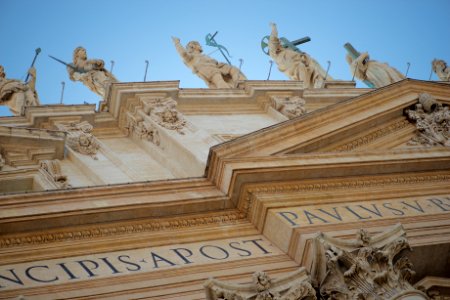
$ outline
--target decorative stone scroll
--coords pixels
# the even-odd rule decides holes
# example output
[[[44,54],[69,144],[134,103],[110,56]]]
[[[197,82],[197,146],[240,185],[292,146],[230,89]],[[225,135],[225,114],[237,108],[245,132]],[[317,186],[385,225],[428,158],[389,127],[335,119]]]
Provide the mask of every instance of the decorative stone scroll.
[[[128,114],[127,119],[127,127],[126,125],[127,132],[128,137],[131,135],[143,140],[147,140],[153,143],[158,146],[160,145],[160,136],[158,130],[151,124],[142,120],[137,120]]]
[[[72,123],[68,125],[58,125],[58,128],[67,132],[67,145],[75,151],[85,155],[90,155],[93,159],[97,159],[96,154],[101,146],[98,141],[92,134],[93,126],[86,121],[79,123]]]
[[[291,119],[302,115],[306,113],[305,100],[299,96],[281,97],[277,96],[273,96],[271,99],[271,106],[282,114]]]
[[[419,95],[419,103],[415,105],[415,109],[406,111],[407,116],[411,121],[415,121],[417,130],[417,136],[412,139],[408,144],[411,145],[436,146],[443,146],[450,147],[450,112],[448,106],[444,106],[438,102],[429,94],[424,93]]]
[[[317,299],[315,290],[312,286],[304,268],[300,268],[299,270],[287,276],[273,280],[264,272],[255,272],[253,275],[253,282],[248,284],[234,284],[225,282],[211,278],[205,283],[206,295],[207,300],[274,300],[313,300]]]
[[[40,169],[46,174],[49,179],[53,182],[60,188],[64,188],[69,187],[67,176],[63,175],[61,170],[61,166],[59,160],[55,159],[56,160],[42,160],[40,163]]]
[[[347,240],[330,237],[320,232],[314,240],[314,259],[312,271],[313,283],[320,291],[321,296],[325,299],[359,299],[363,300],[382,299],[417,299],[427,299],[426,295],[412,286],[409,282],[415,273],[412,269],[412,265],[405,256],[398,255],[405,249],[410,249],[403,227],[399,224],[384,232],[372,237],[363,229],[359,230],[354,240]]]
[[[161,126],[167,129],[176,131],[180,134],[185,134],[184,131],[187,121],[183,116],[176,108],[177,102],[171,98],[155,98],[145,101],[144,112],[154,121]]]

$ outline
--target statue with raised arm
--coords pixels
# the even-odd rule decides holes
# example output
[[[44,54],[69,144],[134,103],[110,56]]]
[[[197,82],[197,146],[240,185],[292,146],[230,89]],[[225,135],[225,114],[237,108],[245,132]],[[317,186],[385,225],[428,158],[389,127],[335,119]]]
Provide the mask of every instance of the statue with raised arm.
[[[87,59],[87,54],[85,48],[81,47],[77,47],[74,51],[73,56],[73,63],[67,66],[67,70],[69,74],[69,78],[73,81],[81,81],[85,85],[92,91],[102,97],[106,97],[105,96],[110,84],[114,82],[118,82],[114,75],[108,71],[104,67],[104,61],[100,59]]]
[[[440,80],[441,81],[450,81],[450,66],[449,68],[444,60],[434,59],[432,62],[432,68]]]
[[[182,58],[185,65],[189,67],[193,72],[195,74],[205,81],[209,88],[234,88],[237,86],[237,82],[241,80],[246,80],[245,75],[236,67],[218,61],[201,53],[203,52],[201,45],[196,41],[190,41],[185,48],[180,44],[180,38],[172,37],[176,49]]]
[[[317,61],[304,52],[298,52],[289,48],[284,48],[279,40],[276,24],[270,23],[272,29],[269,41],[269,54],[278,65],[278,69],[286,75],[292,80],[296,80],[303,81],[304,88],[322,88],[326,76],[328,80],[333,80],[332,76],[327,75],[325,70],[320,65]]]
[[[23,108],[26,106],[35,106],[40,105],[39,99],[37,93],[35,89],[36,79],[36,71],[34,67],[32,67],[27,71],[31,79],[28,83],[23,82],[19,80],[11,79],[7,79],[3,66],[0,65],[0,104],[8,106],[11,112],[15,115],[23,115]]]
[[[394,68],[389,66],[387,63],[382,63],[369,59],[369,55],[367,52],[361,53],[358,52],[348,43],[343,46],[350,52],[346,54],[346,59],[350,66],[350,70],[355,77],[361,80],[366,82],[371,87],[378,88],[394,83],[403,79],[406,79],[404,75]]]

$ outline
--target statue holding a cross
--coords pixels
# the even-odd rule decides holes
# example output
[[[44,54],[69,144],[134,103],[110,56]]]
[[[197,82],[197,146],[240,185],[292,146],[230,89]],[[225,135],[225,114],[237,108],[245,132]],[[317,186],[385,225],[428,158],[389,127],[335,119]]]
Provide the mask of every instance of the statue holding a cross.
[[[295,50],[290,47],[284,47],[279,38],[276,24],[272,23],[270,24],[272,29],[268,44],[269,48],[269,54],[277,64],[280,71],[287,75],[292,80],[296,80],[303,81],[304,88],[318,88],[322,87],[325,80],[333,80],[319,64],[317,61],[304,52]]]

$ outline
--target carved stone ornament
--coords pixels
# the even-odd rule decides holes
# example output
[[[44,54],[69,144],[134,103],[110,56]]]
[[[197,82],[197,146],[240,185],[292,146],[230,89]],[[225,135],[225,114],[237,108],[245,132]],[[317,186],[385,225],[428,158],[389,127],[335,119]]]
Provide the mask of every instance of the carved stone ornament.
[[[63,175],[61,170],[61,166],[59,160],[55,159],[56,160],[42,160],[40,163],[40,169],[46,174],[48,178],[52,181],[60,188],[65,188],[71,185],[68,184],[67,176]]]
[[[176,109],[177,103],[176,101],[170,98],[157,98],[146,101],[144,110],[147,115],[154,121],[161,126],[167,129],[176,131],[180,134],[184,134],[184,130],[186,126],[187,121],[180,112]]]
[[[315,295],[315,289],[311,286],[309,277],[304,268],[300,268],[299,270],[287,276],[273,280],[264,272],[255,272],[253,275],[253,282],[248,284],[234,284],[225,282],[211,278],[205,283],[206,295],[206,300],[303,300],[313,300],[317,299]]]
[[[399,255],[402,250],[410,249],[403,227],[399,224],[384,232],[372,237],[363,229],[359,230],[354,240],[346,240],[334,238],[321,233],[314,239],[314,259],[312,271],[313,284],[319,288],[322,299],[359,299],[363,300],[400,299],[427,299],[426,295],[412,286],[409,282],[415,273],[412,269],[412,265],[406,257]]]
[[[450,112],[448,106],[444,106],[438,102],[429,94],[424,93],[419,95],[419,103],[416,105],[414,110],[407,110],[406,113],[409,119],[410,120],[416,122],[417,136],[412,139],[408,144],[411,145],[436,146],[443,146],[450,147]]]
[[[273,96],[271,99],[271,106],[282,114],[291,119],[302,115],[306,113],[305,100],[298,96],[283,97]]]
[[[0,152],[0,170],[2,170],[2,169],[5,164],[5,160],[2,156]]]
[[[93,126],[86,121],[79,123],[72,123],[68,125],[59,125],[58,127],[62,130],[67,131],[67,145],[75,151],[85,155],[88,155],[97,160],[96,154],[101,146],[98,141],[92,134]]]
[[[419,282],[415,283],[415,287],[420,290],[424,292],[431,300],[450,300],[450,278],[445,277],[427,276],[422,278]]]
[[[153,143],[158,146],[160,145],[160,136],[158,130],[151,124],[142,120],[137,120],[134,118],[130,116],[128,116],[127,124],[126,129],[127,129],[127,133],[130,137],[130,135],[135,136],[140,139],[147,140]]]

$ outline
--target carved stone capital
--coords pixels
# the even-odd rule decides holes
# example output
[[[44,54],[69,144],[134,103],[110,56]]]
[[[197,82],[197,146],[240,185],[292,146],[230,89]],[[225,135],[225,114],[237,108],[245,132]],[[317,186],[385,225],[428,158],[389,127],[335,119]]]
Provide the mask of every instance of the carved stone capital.
[[[395,299],[406,296],[415,295],[419,299],[427,299],[423,293],[415,289],[409,282],[414,274],[411,264],[405,256],[398,255],[405,249],[410,249],[403,227],[400,224],[375,236],[370,236],[367,231],[362,229],[357,232],[355,240],[346,240],[334,238],[321,233],[314,239],[314,248],[315,254],[312,272],[314,285],[319,288],[321,296],[325,299]]]
[[[305,100],[299,96],[281,97],[277,96],[273,96],[271,99],[271,106],[276,110],[290,119],[300,116],[306,113]]]
[[[61,124],[56,125],[58,128],[67,132],[67,145],[75,151],[85,155],[88,155],[95,159],[97,159],[96,155],[100,147],[100,145],[98,141],[92,133],[93,126],[86,121],[78,123],[70,123],[69,125]]]
[[[436,146],[443,146],[450,147],[450,111],[448,106],[444,106],[433,98],[431,95],[424,93],[419,95],[419,103],[415,105],[415,109],[409,110],[406,111],[407,116],[410,121],[415,122],[417,130],[417,135],[407,144],[411,145]]]
[[[61,170],[61,166],[59,160],[55,159],[56,160],[42,160],[40,163],[40,169],[46,174],[48,178],[52,181],[60,188],[65,188],[70,186],[68,183],[67,176],[63,175]]]
[[[206,295],[206,299],[211,300],[242,300],[246,299],[265,300],[280,300],[284,299],[301,300],[316,300],[315,289],[311,286],[309,277],[308,277],[304,268],[300,268],[299,270],[287,276],[273,280],[264,272],[254,272],[252,283],[246,284],[234,284],[225,282],[211,278],[205,283]]]

